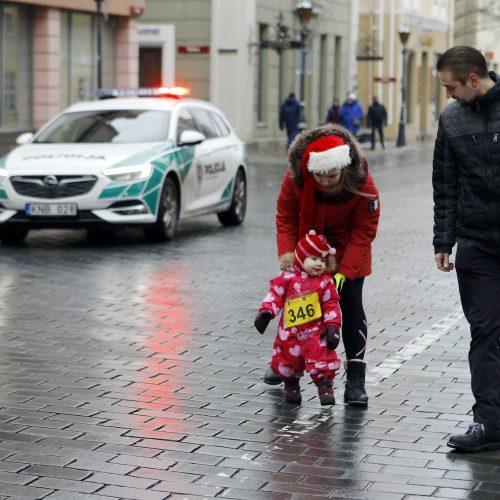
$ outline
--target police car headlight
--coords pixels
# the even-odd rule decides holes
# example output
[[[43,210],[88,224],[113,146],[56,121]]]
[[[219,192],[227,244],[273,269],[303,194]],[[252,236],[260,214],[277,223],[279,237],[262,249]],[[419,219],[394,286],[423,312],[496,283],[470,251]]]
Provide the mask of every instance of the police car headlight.
[[[6,169],[0,168],[0,183],[4,181],[4,179],[8,177],[8,171]]]
[[[152,166],[148,163],[148,164],[137,165],[133,166],[119,167],[110,168],[103,171],[104,175],[105,175],[114,181],[132,181],[139,180],[147,178],[151,175],[152,170]]]

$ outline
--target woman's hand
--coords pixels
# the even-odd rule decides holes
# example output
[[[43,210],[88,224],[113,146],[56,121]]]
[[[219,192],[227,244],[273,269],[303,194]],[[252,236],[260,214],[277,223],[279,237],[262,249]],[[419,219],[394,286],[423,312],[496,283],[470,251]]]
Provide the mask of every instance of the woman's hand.
[[[293,269],[294,267],[294,259],[295,255],[294,252],[288,252],[279,256],[279,260],[280,268],[283,271],[288,271]]]
[[[347,279],[346,276],[341,273],[336,273],[333,277],[335,281],[336,287],[338,292],[340,292],[345,283],[346,279]]]

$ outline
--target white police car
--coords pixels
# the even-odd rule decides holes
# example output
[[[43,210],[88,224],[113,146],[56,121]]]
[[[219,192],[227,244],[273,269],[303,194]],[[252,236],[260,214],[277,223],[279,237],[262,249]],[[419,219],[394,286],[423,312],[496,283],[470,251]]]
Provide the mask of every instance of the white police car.
[[[85,228],[94,235],[115,226],[142,226],[149,241],[167,241],[174,236],[180,218],[215,213],[222,224],[228,226],[241,224],[245,216],[247,197],[247,158],[245,145],[237,136],[220,110],[202,100],[178,98],[179,89],[139,89],[133,92],[113,90],[110,94],[117,97],[74,104],[48,123],[35,134],[26,133],[18,137],[19,147],[0,159],[0,238],[5,242],[15,243],[23,241],[31,228]],[[147,97],[121,97],[124,95],[138,95]]]

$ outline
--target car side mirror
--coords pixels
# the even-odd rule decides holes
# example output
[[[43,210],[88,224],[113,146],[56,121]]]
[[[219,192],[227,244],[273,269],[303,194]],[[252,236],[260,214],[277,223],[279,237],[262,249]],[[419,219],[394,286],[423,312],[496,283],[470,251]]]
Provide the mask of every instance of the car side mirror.
[[[16,144],[19,145],[23,145],[29,142],[33,138],[34,134],[30,132],[26,132],[24,133],[19,135],[16,139]]]
[[[198,144],[202,142],[206,139],[205,135],[198,131],[192,130],[186,130],[181,133],[178,143],[179,146],[192,146]]]

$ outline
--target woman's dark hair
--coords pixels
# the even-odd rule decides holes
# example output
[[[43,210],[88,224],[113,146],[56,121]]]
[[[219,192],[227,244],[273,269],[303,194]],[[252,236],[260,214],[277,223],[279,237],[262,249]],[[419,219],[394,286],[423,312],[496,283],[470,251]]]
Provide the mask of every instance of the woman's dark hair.
[[[456,46],[449,49],[440,56],[437,62],[436,67],[437,71],[441,72],[446,70],[451,71],[454,79],[465,85],[470,73],[475,73],[481,78],[488,77],[488,71],[487,64],[483,54],[475,48],[468,46]]]

